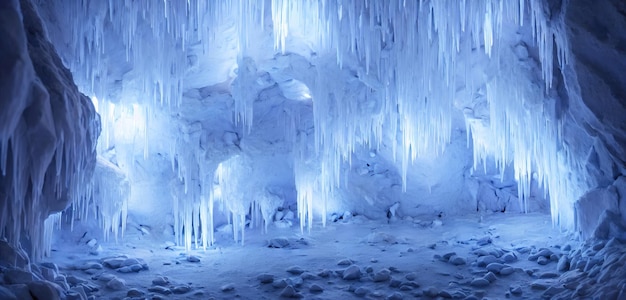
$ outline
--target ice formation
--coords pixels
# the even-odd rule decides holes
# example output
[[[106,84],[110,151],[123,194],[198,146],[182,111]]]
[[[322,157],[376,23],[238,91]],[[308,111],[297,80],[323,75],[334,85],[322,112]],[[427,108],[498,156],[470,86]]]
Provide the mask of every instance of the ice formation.
[[[50,215],[64,210],[73,203],[76,209],[84,209],[79,205],[90,196],[91,177],[95,166],[96,140],[100,130],[99,119],[89,98],[79,92],[68,69],[64,68],[53,47],[47,40],[39,17],[29,2],[23,1],[20,6],[16,1],[7,1],[0,5],[0,18],[5,26],[1,26],[0,30],[6,45],[10,44],[14,47],[0,47],[0,60],[2,67],[0,82],[3,91],[0,100],[0,203],[0,235],[16,246],[24,240],[29,240],[31,257],[39,258],[49,250],[53,224],[59,219],[58,215]]]
[[[243,243],[245,226],[266,225],[281,199],[262,183],[246,180],[255,161],[238,139],[254,139],[260,120],[256,106],[276,82],[286,99],[297,100],[301,108],[271,106],[284,112],[275,123],[285,125],[284,136],[275,137],[291,155],[300,227],[310,229],[317,214],[325,225],[329,207],[338,189],[344,188],[355,151],[366,146],[376,151],[390,145],[393,159],[399,166],[404,191],[408,188],[408,173],[416,159],[427,159],[444,153],[455,129],[454,116],[462,109],[469,143],[474,155],[474,169],[485,168],[491,159],[503,175],[506,168],[513,168],[520,207],[527,209],[532,183],[537,181],[550,197],[553,222],[567,229],[575,229],[574,203],[587,189],[585,168],[563,140],[563,121],[554,76],[568,64],[570,52],[564,28],[563,12],[540,0],[467,0],[265,1],[225,0],[152,1],[148,0],[100,1],[58,1],[54,4],[40,0],[37,7],[52,15],[69,15],[71,34],[65,34],[52,23],[48,31],[84,93],[96,96],[104,125],[99,151],[126,173],[131,186],[136,178],[134,170],[138,152],[146,159],[156,150],[166,153],[177,176],[170,182],[176,242],[190,249],[193,245],[205,248],[214,243],[215,212],[222,208],[233,228],[233,238]],[[182,108],[190,98],[213,99],[207,94],[224,92],[233,103],[225,106],[244,134],[227,133],[226,125],[206,122],[197,111],[185,115]],[[2,117],[11,121],[2,127],[2,154],[7,157],[9,141],[18,121]],[[168,122],[177,124],[171,132],[150,133],[151,127]],[[44,170],[32,170],[34,186],[42,186]],[[39,159],[55,161],[60,167],[62,156],[48,152]],[[121,206],[104,210],[116,219],[125,213]],[[312,111],[312,133],[304,121]],[[209,76],[197,70],[213,65]],[[88,152],[90,144],[69,154]],[[480,67],[461,60],[486,62]],[[479,110],[480,104],[488,107],[484,116]],[[2,171],[11,170],[2,158]],[[23,198],[26,192],[21,188],[16,196]],[[211,135],[224,131],[220,139]],[[274,45],[265,46],[269,36]],[[72,169],[85,169],[80,163]]]

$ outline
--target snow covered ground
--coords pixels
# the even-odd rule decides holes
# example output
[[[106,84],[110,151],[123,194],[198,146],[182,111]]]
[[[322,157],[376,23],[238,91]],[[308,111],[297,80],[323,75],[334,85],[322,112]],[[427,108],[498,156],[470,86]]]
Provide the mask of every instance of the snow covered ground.
[[[246,244],[242,246],[225,237],[209,250],[185,252],[183,248],[164,242],[162,237],[146,228],[139,230],[129,229],[125,238],[117,242],[100,243],[78,226],[73,232],[65,231],[53,245],[52,255],[47,261],[54,263],[66,277],[57,281],[67,282],[73,289],[81,286],[87,295],[100,299],[267,299],[303,297],[307,299],[406,299],[418,297],[469,299],[534,299],[557,294],[564,300],[577,295],[584,298],[602,295],[601,299],[623,299],[626,295],[623,276],[626,259],[626,251],[622,244],[614,240],[601,251],[606,242],[593,243],[582,255],[578,243],[567,238],[551,225],[550,216],[546,214],[497,214],[482,217],[473,216],[424,220],[410,219],[387,223],[356,216],[346,221],[339,220],[323,228],[317,226],[309,233],[301,234],[297,226],[286,228],[270,227],[268,234],[247,234]],[[611,278],[622,278],[621,286],[599,281]],[[608,270],[614,272],[610,278],[602,278]]]

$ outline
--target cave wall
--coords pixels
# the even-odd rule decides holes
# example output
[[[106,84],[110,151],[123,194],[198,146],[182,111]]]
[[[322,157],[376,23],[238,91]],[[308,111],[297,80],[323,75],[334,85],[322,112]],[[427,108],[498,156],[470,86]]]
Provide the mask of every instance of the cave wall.
[[[626,72],[626,31],[626,4],[622,1],[610,0],[597,2],[577,1],[564,1],[564,5],[553,13],[556,18],[562,18],[570,50],[567,66],[561,71],[563,86],[559,87],[561,97],[565,100],[564,115],[564,139],[572,151],[571,155],[579,162],[579,169],[585,180],[578,183],[588,192],[576,202],[578,227],[583,237],[593,237],[598,225],[604,222],[607,217],[618,223],[620,214],[622,222],[626,225],[626,190],[624,186],[626,173]],[[605,237],[607,233],[601,230],[598,234]],[[580,180],[573,176],[570,180]]]
[[[89,98],[79,92],[68,69],[64,67],[52,45],[47,39],[43,25],[30,1],[11,0],[0,3],[0,34],[3,38],[0,44],[0,143],[0,158],[2,173],[0,180],[0,235],[14,245],[22,244],[35,259],[41,257],[49,248],[49,236],[51,227],[44,230],[44,222],[50,214],[62,211],[75,201],[86,200],[96,157],[95,146],[100,129],[99,118]]]

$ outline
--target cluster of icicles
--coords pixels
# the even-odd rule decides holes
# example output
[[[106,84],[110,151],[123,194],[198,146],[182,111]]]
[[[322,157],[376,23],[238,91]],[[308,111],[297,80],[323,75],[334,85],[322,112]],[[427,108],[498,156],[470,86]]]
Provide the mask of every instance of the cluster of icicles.
[[[521,206],[526,208],[532,180],[537,180],[550,195],[553,221],[567,229],[574,226],[572,203],[582,191],[569,180],[576,166],[560,142],[560,123],[543,102],[552,86],[554,52],[559,64],[567,64],[568,47],[556,17],[548,15],[545,1],[537,0],[438,0],[290,1],[204,0],[172,1],[130,0],[110,1],[64,1],[58,8],[69,13],[72,21],[74,61],[71,68],[85,82],[78,82],[86,91],[98,95],[105,95],[107,68],[100,55],[105,52],[106,30],[112,30],[122,36],[127,58],[142,77],[131,84],[153,102],[145,104],[175,107],[182,102],[188,45],[202,43],[207,50],[215,25],[235,18],[239,56],[244,59],[249,48],[249,36],[254,28],[266,28],[264,22],[271,20],[276,52],[287,53],[294,39],[305,40],[317,54],[333,53],[339,68],[349,59],[358,61],[357,83],[368,87],[358,94],[347,94],[341,85],[350,83],[331,82],[321,66],[315,81],[306,82],[314,102],[315,152],[319,165],[312,168],[308,159],[302,159],[300,151],[294,149],[295,181],[301,229],[313,226],[313,201],[327,201],[339,185],[341,165],[348,162],[356,146],[367,145],[375,149],[381,146],[385,132],[399,135],[393,141],[394,154],[400,162],[405,187],[407,172],[415,158],[441,154],[450,140],[452,129],[451,118],[460,74],[467,74],[469,66],[458,63],[459,55],[481,49],[495,62],[506,61],[508,53],[497,49],[505,26],[530,26],[538,49],[543,82],[539,87],[520,85],[514,79],[528,74],[520,68],[503,63],[498,75],[486,85],[486,96],[490,109],[489,120],[467,119],[468,142],[473,148],[475,168],[492,156],[499,168],[514,166]],[[213,206],[216,199],[231,212],[236,239],[242,240],[249,204],[237,193],[237,163],[226,161],[218,166],[198,166],[197,154],[180,146],[173,150],[179,158],[176,168],[185,187],[174,201],[178,242],[189,248],[193,244],[211,245],[214,241]],[[245,92],[234,93],[236,120],[249,129],[253,124],[252,99]],[[196,181],[208,192],[200,193],[186,186]],[[200,174],[215,174],[209,179],[197,178],[198,171],[192,168],[205,168]],[[473,80],[466,75],[464,86],[473,88]],[[214,190],[215,181],[220,183],[219,198]],[[192,227],[203,234],[192,237]],[[259,204],[258,212],[268,209]],[[240,78],[238,82],[257,78]]]

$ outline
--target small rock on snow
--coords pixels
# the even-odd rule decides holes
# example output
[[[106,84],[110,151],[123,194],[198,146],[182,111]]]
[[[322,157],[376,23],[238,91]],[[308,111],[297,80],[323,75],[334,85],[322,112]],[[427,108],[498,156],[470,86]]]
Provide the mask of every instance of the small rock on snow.
[[[165,287],[161,286],[153,286],[148,288],[148,291],[164,295],[168,295],[172,294],[172,291],[169,289]]]
[[[283,237],[277,237],[279,238],[274,238],[269,241],[269,243],[268,247],[273,248],[284,248],[290,245],[288,244],[290,243],[288,239]]]
[[[431,297],[433,298],[438,296],[440,291],[436,288],[431,286],[431,287],[426,288],[423,292],[425,296]]]
[[[509,290],[510,290],[511,294],[516,295],[520,295],[522,294],[522,290],[520,286],[511,286]]]
[[[220,290],[223,292],[229,292],[234,290],[235,288],[234,284],[230,283],[228,284],[226,284],[220,287]]]
[[[295,289],[295,288],[290,285],[288,285],[281,291],[280,296],[286,298],[299,298],[298,295],[299,295]]]
[[[318,293],[323,292],[323,288],[320,286],[316,284],[314,284],[309,288],[310,292],[314,293]]]
[[[459,266],[457,265],[462,265],[466,264],[466,260],[465,258],[454,255],[450,258],[449,262],[454,265]]]
[[[387,269],[383,269],[374,274],[373,278],[372,278],[374,282],[381,282],[386,281],[390,279],[390,274],[391,272]]]
[[[291,274],[298,275],[303,274],[305,270],[298,266],[290,266],[286,271]]]
[[[370,290],[364,287],[359,287],[354,290],[354,294],[361,297],[366,295],[371,292],[370,291]]]
[[[127,297],[143,297],[145,293],[137,289],[133,288],[127,292]]]
[[[172,290],[173,293],[176,294],[184,294],[189,292],[190,290],[191,292],[191,287],[187,285],[178,285],[180,286],[175,286]]]
[[[124,288],[125,288],[125,281],[122,279],[115,277],[112,279],[106,284],[108,288],[115,290],[120,290]]]
[[[165,286],[169,284],[169,282],[168,278],[163,276],[160,276],[152,280],[152,284],[155,285],[161,286]]]
[[[257,278],[260,282],[260,283],[264,284],[268,284],[273,282],[274,280],[274,276],[270,274],[265,273],[257,276]]]
[[[196,262],[200,262],[200,261],[199,257],[192,255],[188,255],[190,256],[187,256],[186,260],[189,262],[196,263]]]
[[[470,285],[474,287],[485,287],[489,285],[491,283],[486,279],[482,278],[478,278],[471,281]]]
[[[400,300],[404,299],[404,295],[402,293],[398,292],[394,292],[385,299],[390,300]]]
[[[337,265],[342,266],[348,266],[353,264],[353,261],[349,259],[344,259],[340,260],[337,264]]]
[[[344,270],[342,278],[345,280],[355,280],[360,278],[361,276],[361,272],[359,267],[355,265],[351,265],[351,266]]]

